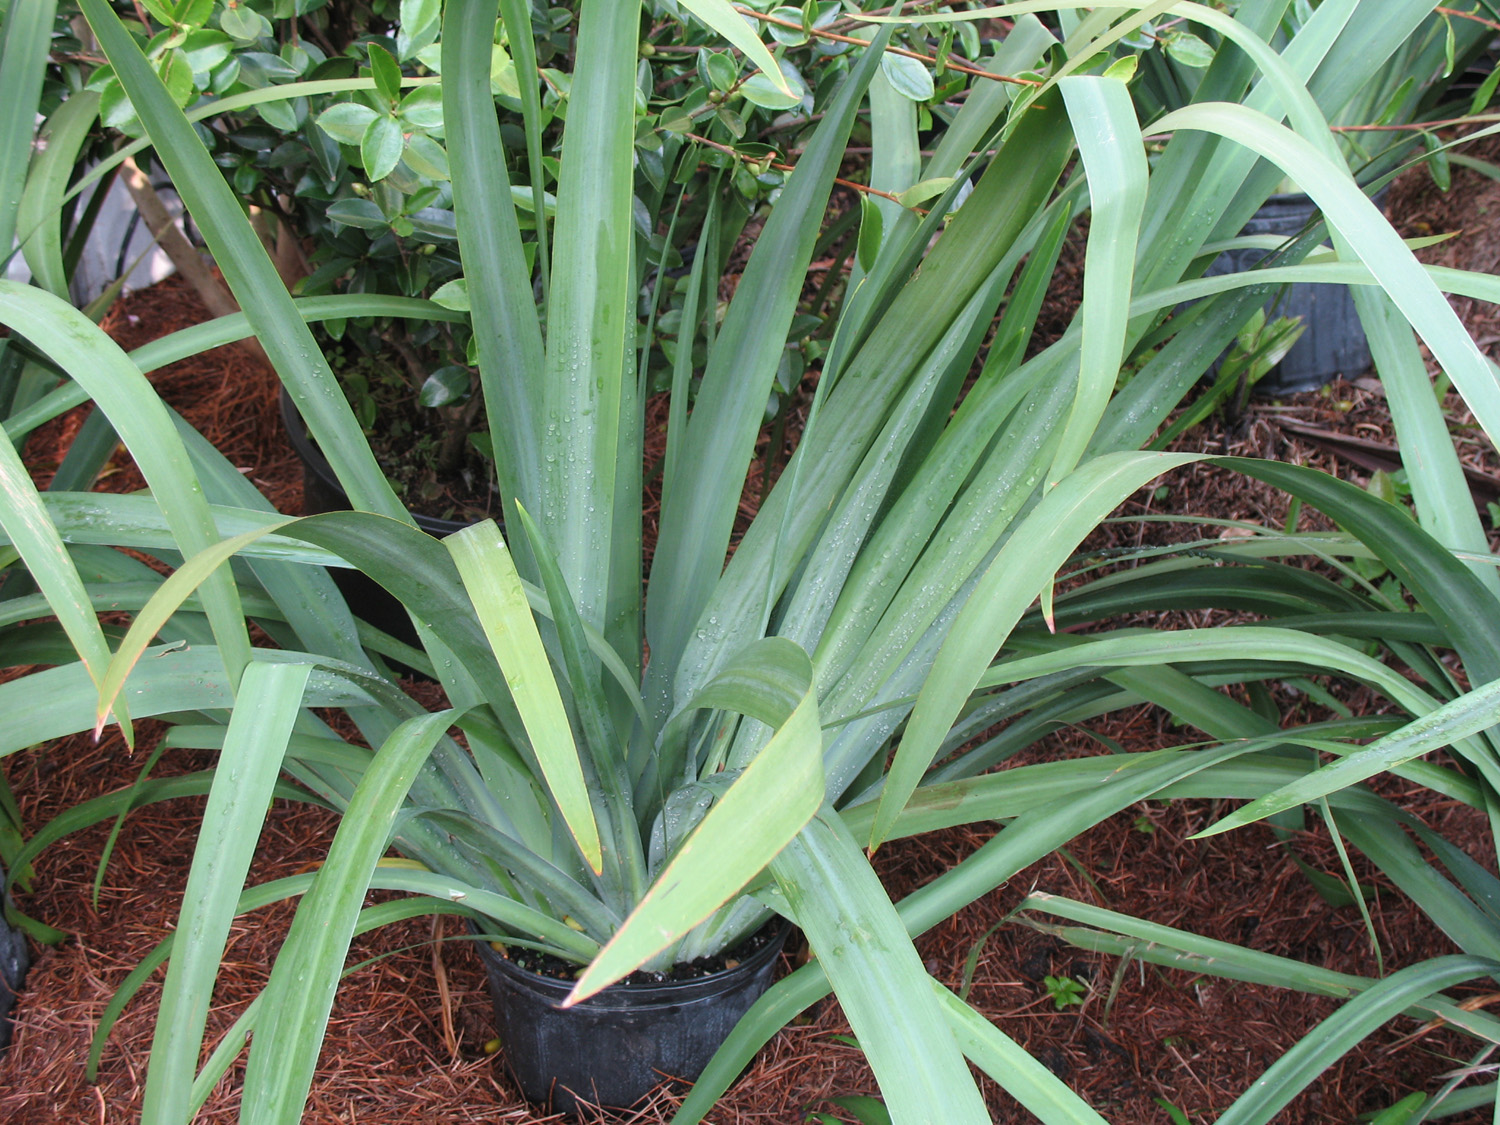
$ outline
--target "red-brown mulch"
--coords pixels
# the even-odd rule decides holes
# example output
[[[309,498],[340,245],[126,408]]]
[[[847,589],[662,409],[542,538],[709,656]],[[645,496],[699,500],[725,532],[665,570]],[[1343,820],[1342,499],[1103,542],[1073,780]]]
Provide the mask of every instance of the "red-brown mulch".
[[[956,988],[971,950],[983,940],[970,1000],[1118,1125],[1169,1121],[1162,1098],[1197,1120],[1210,1120],[1337,1004],[1328,1000],[1131,964],[1108,1003],[1118,963],[1014,922],[989,933],[1030,890],[1042,890],[1337,970],[1373,975],[1376,966],[1357,910],[1329,905],[1314,892],[1285,847],[1261,826],[1197,842],[1186,839],[1223,813],[1214,801],[1144,802],[1099,826],[920,938],[917,947],[935,977]],[[94,907],[90,888],[108,824],[81,832],[45,852],[20,908],[71,933],[63,945],[39,950],[17,1014],[17,1040],[0,1065],[0,1122],[130,1122],[139,1116],[160,972],[129,1007],[104,1052],[98,1086],[84,1081],[83,1068],[94,1025],[124,975],[173,927],[202,801],[181,799],[137,811],[126,823]],[[519,1100],[486,1043],[493,1036],[479,961],[461,940],[435,944],[432,924],[418,920],[357,939],[350,964],[377,957],[341,985],[305,1120],[319,1124],[545,1120]],[[716,1123],[792,1125],[819,1111],[848,1119],[829,1099],[878,1091],[835,1003],[825,1002],[776,1037],[711,1115]],[[224,349],[157,374],[154,382],[286,511],[298,511],[298,472],[275,422],[273,375]],[[1470,1041],[1398,1020],[1324,1074],[1276,1120],[1295,1125],[1352,1121],[1418,1089],[1432,1090],[1463,1061]],[[131,757],[113,734],[98,745],[81,736],[13,755],[4,765],[32,830],[64,808],[131,783],[160,726],[142,722],[142,744]],[[1287,515],[1283,498],[1205,466],[1171,477],[1165,499],[1148,489],[1123,509],[1203,513],[1280,523]],[[210,1017],[211,1033],[223,1031],[264,981],[291,915],[285,905],[236,921]],[[251,880],[257,882],[311,868],[325,854],[335,819],[321,811],[277,801],[267,819]],[[885,845],[874,860],[892,895],[905,895],[984,845],[994,826],[976,825]],[[1228,433],[1206,425],[1186,438],[1208,450],[1298,459],[1361,481],[1364,475],[1278,428],[1285,411],[1258,407]],[[1389,421],[1377,384],[1342,382],[1288,404],[1300,420],[1389,441]],[[1392,197],[1401,221],[1435,228],[1500,206],[1500,190],[1459,169],[1451,196],[1401,184]],[[202,316],[180,284],[170,282],[125,298],[106,323],[130,347]],[[1399,894],[1381,894],[1371,903],[1387,970],[1453,949]],[[1383,790],[1494,870],[1494,848],[1482,816],[1394,781]],[[1135,750],[1191,740],[1160,711],[1144,706],[1098,725],[1097,733]],[[1340,863],[1324,828],[1312,819],[1291,847],[1314,869],[1338,875]],[[1087,732],[1063,730],[1027,754],[1027,761],[1101,751]],[[1114,525],[1097,546],[1189,539],[1192,529]],[[198,1120],[232,1121],[237,1111],[239,1067],[214,1092]],[[1084,1005],[1055,1010],[1042,979],[1071,975],[1086,985]],[[77,416],[39,433],[31,448],[41,475]],[[212,755],[174,749],[163,758],[158,776],[205,768]],[[616,1120],[664,1122],[679,1096],[663,1088],[646,1108]],[[987,1079],[985,1088],[998,1121],[1024,1122],[1026,1115]],[[1464,313],[1485,346],[1496,340],[1488,307],[1470,305]],[[103,486],[123,490],[141,486],[123,454]],[[1381,883],[1356,856],[1361,880]],[[1475,459],[1494,472],[1492,451]]]

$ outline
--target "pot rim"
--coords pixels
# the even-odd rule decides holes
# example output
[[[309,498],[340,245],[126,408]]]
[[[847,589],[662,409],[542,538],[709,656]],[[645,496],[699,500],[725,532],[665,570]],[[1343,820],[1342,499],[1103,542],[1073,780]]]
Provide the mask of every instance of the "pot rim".
[[[618,982],[574,1006],[576,1011],[613,1010],[623,1005],[609,1002],[611,998],[626,999],[630,1007],[645,1007],[653,1004],[678,1005],[720,991],[726,986],[755,975],[779,955],[793,927],[789,920],[774,915],[761,929],[775,926],[770,940],[736,965],[711,974],[686,979],[636,983]],[[572,991],[573,982],[525,969],[493,949],[489,941],[480,940],[475,943],[486,968],[500,972],[519,986],[560,1001]],[[477,937],[482,933],[475,919],[468,918],[469,931]]]

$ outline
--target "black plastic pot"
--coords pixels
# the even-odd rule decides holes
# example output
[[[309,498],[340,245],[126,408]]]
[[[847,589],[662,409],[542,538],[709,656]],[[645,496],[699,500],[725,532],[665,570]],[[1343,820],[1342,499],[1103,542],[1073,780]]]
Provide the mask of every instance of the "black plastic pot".
[[[11,1035],[11,1025],[10,1014],[22,986],[29,964],[28,950],[24,936],[19,930],[13,929],[0,915],[0,1054],[8,1046]],[[0,865],[0,886],[4,883],[5,873],[4,868]]]
[[[283,423],[290,442],[303,466],[304,515],[350,510],[351,504],[326,458],[308,436],[305,426],[289,394],[283,388],[279,400]],[[343,568],[330,569],[333,577],[354,615],[410,645],[417,645],[418,638],[407,614],[397,599],[363,573]],[[442,537],[464,528],[464,522],[413,513],[417,526],[431,535]]]
[[[742,1016],[770,985],[775,962],[791,927],[782,924],[772,939],[729,970],[700,978],[654,984],[618,984],[567,1010],[559,1007],[571,990],[570,982],[521,969],[482,941],[477,944],[488,975],[498,1033],[507,1066],[527,1100],[559,1112],[576,1113],[577,1099],[612,1108],[631,1108],[667,1077],[695,1080]]]
[[[1352,379],[1368,371],[1372,362],[1370,349],[1347,285],[1297,283],[1283,288],[1267,311],[1268,318],[1279,316],[1300,317],[1305,331],[1281,362],[1256,384],[1256,394],[1275,396],[1316,389],[1339,375]],[[1308,196],[1301,194],[1272,195],[1240,233],[1247,235],[1275,235],[1289,237],[1301,233],[1318,209]],[[1222,253],[1208,269],[1208,276],[1248,270],[1267,255],[1267,251],[1249,249]],[[1377,205],[1383,205],[1384,189],[1374,197]]]

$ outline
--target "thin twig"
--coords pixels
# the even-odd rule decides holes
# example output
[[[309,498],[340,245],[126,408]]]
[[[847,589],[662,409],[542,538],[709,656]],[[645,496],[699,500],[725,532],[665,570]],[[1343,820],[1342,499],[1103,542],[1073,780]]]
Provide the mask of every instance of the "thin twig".
[[[743,15],[768,24],[794,29],[810,36],[857,46],[869,47],[872,41],[818,29],[807,29],[799,22],[787,20],[746,8],[736,7],[736,11]],[[1040,87],[1044,82],[997,74],[954,62],[950,57],[946,62],[946,68],[962,73],[991,80],[1023,86]],[[902,48],[887,46],[885,51],[937,66],[941,62],[938,58]]]
[[[1443,14],[1468,19],[1495,30],[1500,30],[1500,23],[1482,17],[1476,12],[1470,12],[1439,6],[1433,10]]]
[[[1473,115],[1449,119],[1401,124],[1330,126],[1333,131],[1422,131],[1485,121],[1500,121],[1500,114]]]
[[[747,165],[760,165],[762,162],[737,151],[730,146],[719,143],[697,134],[685,133],[686,138],[737,158]],[[834,182],[839,185],[859,192],[884,198],[900,204],[900,197],[894,194],[835,176]],[[779,171],[794,172],[797,166],[772,161],[766,162],[764,166]],[[928,213],[919,208],[910,208],[920,214]]]

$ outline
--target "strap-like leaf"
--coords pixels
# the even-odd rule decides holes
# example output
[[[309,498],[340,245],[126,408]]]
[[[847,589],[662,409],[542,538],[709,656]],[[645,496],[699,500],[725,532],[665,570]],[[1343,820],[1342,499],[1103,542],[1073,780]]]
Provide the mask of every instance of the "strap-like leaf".
[[[544,647],[508,549],[494,521],[486,521],[458,531],[444,541],[462,579],[495,658],[504,675],[546,783],[578,847],[596,875],[602,870],[601,844],[596,820],[574,737]]]
[[[1106,1125],[1105,1120],[1045,1066],[961,999],[934,980],[933,987],[963,1052],[1005,1089],[1044,1125]]]
[[[185,1125],[190,1116],[189,1096],[216,975],[240,892],[249,867],[312,666],[304,664],[253,664],[245,671],[206,807],[175,935],[174,952],[163,991],[144,1096],[142,1120],[145,1125]]]
[[[1048,475],[1049,485],[1071,471],[1083,454],[1114,390],[1123,357],[1140,222],[1146,197],[1148,169],[1132,102],[1126,84],[1112,78],[1072,77],[1059,82],[1087,174],[1091,208],[1091,220],[1085,260],[1080,369],[1077,394]]]
[[[16,218],[17,234],[23,240],[22,252],[35,282],[61,298],[68,298],[68,278],[62,255],[61,199],[72,175],[81,149],[97,120],[100,93],[85,90],[71,93],[42,128],[39,138],[45,144],[34,157]]]
[[[978,1093],[928,975],[895,910],[853,837],[831,811],[815,818],[771,866],[788,911],[807,935],[812,951],[838,993],[840,1004],[874,1071],[894,1121],[988,1122],[990,1118]]]
[[[202,233],[229,286],[254,327],[258,339],[307,420],[312,433],[356,506],[409,520],[365,442],[352,411],[302,319],[295,314],[291,299],[267,252],[222,173],[140,49],[105,0],[82,0],[81,8],[153,142],[155,150]]]
[[[71,375],[98,404],[133,455],[171,529],[176,548],[187,556],[211,546],[219,537],[182,442],[166,408],[137,367],[89,318],[61,299],[43,291],[0,280],[0,320],[33,341]],[[233,582],[226,573],[211,577],[203,588],[203,600],[232,683],[249,660],[249,640]]]
[[[49,57],[49,43],[57,6],[55,0],[12,0],[0,30],[0,260],[9,260],[17,231],[17,207],[26,178],[43,80]]]
[[[0,525],[21,557],[83,663],[96,683],[102,681],[110,658],[108,646],[79,573],[48,515],[25,467],[11,442],[0,434]],[[128,713],[123,706],[115,709],[128,743],[132,738]]]
[[[871,837],[871,847],[879,845],[887,833],[994,654],[1020,616],[1086,534],[1123,499],[1159,474],[1197,459],[1193,455],[1109,454],[1085,465],[1049,491],[1015,531],[981,578],[952,626],[920,694],[888,776]]]
[[[307,1095],[339,978],[364,897],[381,854],[387,849],[397,814],[419,770],[458,713],[448,710],[409,719],[380,748],[350,802],[325,862],[301,904],[266,987],[262,1026],[251,1049],[245,1081],[243,1120],[253,1125],[298,1120]]]

